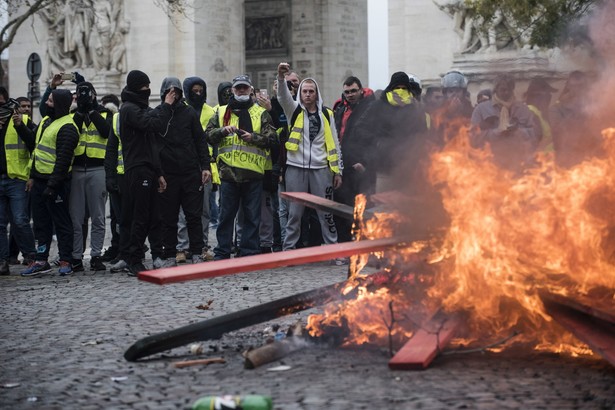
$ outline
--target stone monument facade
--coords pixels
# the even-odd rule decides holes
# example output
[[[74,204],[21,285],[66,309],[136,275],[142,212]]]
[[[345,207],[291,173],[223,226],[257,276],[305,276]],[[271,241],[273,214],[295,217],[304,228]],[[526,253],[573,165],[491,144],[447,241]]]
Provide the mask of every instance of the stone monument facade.
[[[522,85],[516,89],[519,97],[524,89],[524,83],[533,77],[540,76],[560,84],[568,72],[577,69],[591,69],[591,59],[584,48],[568,49],[535,49],[528,45],[529,32],[520,31],[513,20],[501,14],[496,15],[486,32],[479,30],[482,20],[470,14],[465,6],[465,0],[415,0],[411,2],[400,0],[389,0],[389,63],[391,72],[402,70],[416,74],[425,85],[438,84],[442,75],[453,69],[463,72],[469,80],[469,89],[474,94],[482,88],[491,88],[493,79],[499,74],[506,72],[516,77]]]
[[[24,68],[28,55],[35,51],[44,58],[41,90],[53,73],[77,71],[94,84],[100,97],[108,93],[119,94],[125,83],[126,74],[132,69],[140,69],[150,76],[154,104],[163,78],[167,76],[175,76],[181,79],[196,75],[204,78],[208,86],[208,104],[217,104],[217,84],[244,73],[250,74],[256,88],[271,88],[278,63],[287,60],[303,77],[314,76],[321,87],[326,103],[330,104],[339,97],[343,80],[350,74],[367,79],[367,0],[361,0],[269,0],[189,1],[185,14],[168,15],[154,4],[156,0],[63,0],[43,10],[21,28],[10,49],[9,77],[12,95],[26,95],[28,82]]]

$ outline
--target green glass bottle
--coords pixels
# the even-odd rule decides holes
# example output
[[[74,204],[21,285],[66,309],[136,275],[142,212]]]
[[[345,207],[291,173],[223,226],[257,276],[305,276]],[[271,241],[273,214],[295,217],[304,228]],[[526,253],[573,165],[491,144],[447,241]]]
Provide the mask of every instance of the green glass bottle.
[[[226,396],[206,396],[198,399],[192,406],[192,410],[273,410],[272,398],[268,396],[258,395],[234,396],[228,395]]]

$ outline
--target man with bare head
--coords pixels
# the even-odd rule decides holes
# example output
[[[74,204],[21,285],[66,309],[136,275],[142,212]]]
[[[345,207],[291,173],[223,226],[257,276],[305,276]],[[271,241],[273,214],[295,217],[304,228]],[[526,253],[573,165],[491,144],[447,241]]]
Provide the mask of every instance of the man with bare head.
[[[287,118],[290,133],[285,146],[287,152],[285,178],[287,192],[308,192],[326,198],[332,199],[334,189],[340,188],[342,181],[342,168],[340,163],[341,153],[333,113],[330,109],[323,107],[322,100],[316,80],[307,77],[298,85],[298,98],[294,100],[288,88],[281,86],[277,88],[277,96]],[[304,206],[297,203],[290,203],[288,219],[283,247],[286,250],[295,248],[300,236],[301,222]],[[337,243],[337,232],[332,214],[317,211],[325,244]],[[291,67],[286,63],[280,63],[278,67],[278,82],[286,81]]]

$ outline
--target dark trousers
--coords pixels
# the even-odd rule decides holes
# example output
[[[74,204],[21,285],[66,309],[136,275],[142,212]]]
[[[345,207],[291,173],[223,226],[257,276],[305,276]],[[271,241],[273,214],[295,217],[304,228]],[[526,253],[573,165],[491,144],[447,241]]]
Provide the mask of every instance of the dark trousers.
[[[124,191],[124,175],[119,175],[118,173],[117,177],[119,190],[114,192],[109,192],[111,220],[111,232],[112,236],[111,241],[111,247],[115,249],[121,250],[121,236],[123,222],[121,207],[122,194]],[[126,245],[125,249],[127,249]]]
[[[55,195],[48,197],[43,197],[43,192],[47,186],[47,181],[35,179],[30,193],[30,197],[34,227],[34,235],[38,245],[35,260],[47,261],[52,240],[54,224],[57,236],[59,255],[59,259],[63,261],[72,262],[73,242],[73,227],[68,206],[68,201],[70,182],[66,181],[57,188]]]
[[[161,194],[162,236],[164,258],[175,257],[177,244],[178,220],[180,205],[184,212],[189,242],[189,250],[194,255],[201,255],[204,245],[202,219],[204,195],[202,189],[200,170],[182,175],[168,175],[165,177],[167,182],[167,188],[165,192]]]
[[[128,242],[126,261],[129,265],[140,263],[144,255],[143,251],[145,239],[149,235],[152,257],[162,256],[162,247],[160,217],[158,185],[158,179],[154,170],[148,167],[139,167],[128,170],[125,174],[126,189],[122,197],[122,220],[129,223]]]

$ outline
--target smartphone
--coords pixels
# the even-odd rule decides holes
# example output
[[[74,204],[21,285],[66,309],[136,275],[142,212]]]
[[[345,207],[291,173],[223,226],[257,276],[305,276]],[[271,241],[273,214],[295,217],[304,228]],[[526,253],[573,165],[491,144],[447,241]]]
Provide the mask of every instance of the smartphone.
[[[268,98],[268,91],[265,89],[261,89],[259,92],[260,96],[265,97],[263,98]]]
[[[61,79],[64,80],[66,80],[75,81],[76,77],[76,76],[74,72],[72,73],[64,73],[61,75]]]

